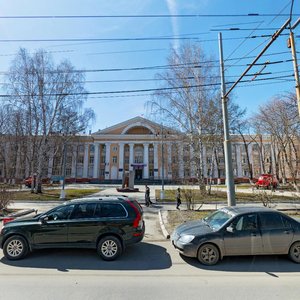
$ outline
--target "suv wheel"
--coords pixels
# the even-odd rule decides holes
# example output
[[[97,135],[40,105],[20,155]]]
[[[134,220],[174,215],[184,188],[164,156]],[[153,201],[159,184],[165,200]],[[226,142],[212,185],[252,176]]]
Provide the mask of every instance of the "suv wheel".
[[[27,242],[23,237],[15,235],[8,238],[5,242],[3,248],[3,252],[5,257],[10,260],[17,260],[23,258],[28,252],[28,247]]]
[[[97,246],[97,252],[104,260],[109,261],[115,260],[121,253],[122,251],[122,247],[120,242],[119,239],[113,236],[106,236],[100,240]]]

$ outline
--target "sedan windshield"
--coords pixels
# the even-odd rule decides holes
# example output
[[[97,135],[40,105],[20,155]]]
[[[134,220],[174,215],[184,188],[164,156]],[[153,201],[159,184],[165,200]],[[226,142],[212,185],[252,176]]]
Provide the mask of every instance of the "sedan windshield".
[[[209,217],[204,218],[204,222],[209,225],[209,226],[215,230],[217,230],[223,226],[232,216],[226,212],[221,210],[217,211],[208,216]]]

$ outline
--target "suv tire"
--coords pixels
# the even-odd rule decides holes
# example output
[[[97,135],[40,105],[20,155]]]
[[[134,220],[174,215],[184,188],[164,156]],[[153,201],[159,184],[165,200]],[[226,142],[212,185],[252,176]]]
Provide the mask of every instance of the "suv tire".
[[[115,260],[122,252],[122,247],[121,243],[119,239],[113,236],[106,236],[100,240],[97,245],[97,252],[101,257],[103,260],[110,261]]]
[[[5,242],[3,248],[3,252],[5,257],[10,260],[17,260],[22,258],[27,255],[28,251],[28,245],[26,239],[21,236],[16,235],[9,237]]]

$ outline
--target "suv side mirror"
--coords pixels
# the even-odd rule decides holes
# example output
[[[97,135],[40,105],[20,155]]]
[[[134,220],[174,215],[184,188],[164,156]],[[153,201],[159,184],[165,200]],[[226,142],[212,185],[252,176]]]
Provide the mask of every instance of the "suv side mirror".
[[[47,222],[49,219],[50,218],[46,215],[44,215],[40,217],[40,220],[42,224],[48,223]]]

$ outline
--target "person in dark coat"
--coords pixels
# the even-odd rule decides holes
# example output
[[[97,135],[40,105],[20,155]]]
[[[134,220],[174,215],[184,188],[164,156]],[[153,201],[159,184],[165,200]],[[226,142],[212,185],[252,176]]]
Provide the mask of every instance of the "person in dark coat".
[[[177,202],[176,209],[180,210],[178,209],[181,209],[179,207],[181,204],[181,197],[180,188],[178,188],[176,192],[176,204]]]
[[[150,189],[146,184],[145,186],[145,203],[147,207],[152,204],[151,200],[150,199]]]

